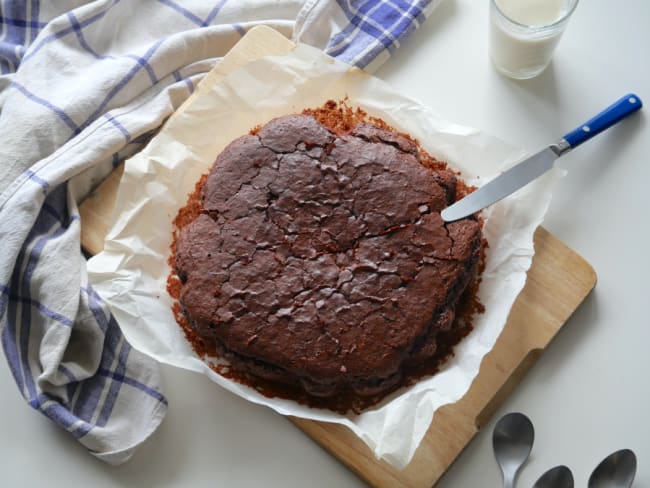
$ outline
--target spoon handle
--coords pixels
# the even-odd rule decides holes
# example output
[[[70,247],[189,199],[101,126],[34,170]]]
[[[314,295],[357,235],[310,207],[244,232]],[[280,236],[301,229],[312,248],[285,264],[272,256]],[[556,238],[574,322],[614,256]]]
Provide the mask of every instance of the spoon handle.
[[[516,473],[507,473],[509,474],[504,474],[504,488],[514,488],[515,484],[515,479]]]

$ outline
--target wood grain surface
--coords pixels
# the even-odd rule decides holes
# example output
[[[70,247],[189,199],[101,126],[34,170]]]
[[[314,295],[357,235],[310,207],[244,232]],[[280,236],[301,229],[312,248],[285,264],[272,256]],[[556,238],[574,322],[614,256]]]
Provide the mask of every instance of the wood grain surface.
[[[535,235],[535,256],[524,288],[515,302],[504,330],[493,349],[483,360],[480,372],[466,395],[457,403],[445,406],[436,412],[431,425],[413,460],[405,470],[399,471],[376,459],[362,441],[346,428],[338,425],[293,418],[290,419],[308,435],[371,485],[381,487],[429,487],[434,485],[522,378],[571,315],[594,287],[597,278],[593,268],[582,258],[543,228],[539,228]],[[200,83],[195,92],[179,109],[178,114],[201,93],[212,86],[233,70],[259,57],[285,54],[293,48],[293,44],[277,32],[265,27],[257,27],[244,36],[215,69]],[[80,206],[82,247],[93,255],[102,250],[104,238],[109,227],[122,168],[120,167]]]

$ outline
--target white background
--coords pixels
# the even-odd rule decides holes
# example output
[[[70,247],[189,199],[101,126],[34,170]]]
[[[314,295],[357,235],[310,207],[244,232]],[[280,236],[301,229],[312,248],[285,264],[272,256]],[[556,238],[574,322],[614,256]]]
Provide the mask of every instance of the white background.
[[[650,274],[650,136],[647,119],[650,106],[650,3],[646,0],[584,0],[579,4],[549,68],[536,79],[520,82],[504,78],[492,68],[487,54],[488,0],[446,0],[381,69],[376,75],[457,123],[477,127],[529,150],[538,149],[577,126],[619,97],[633,90],[649,104],[642,112],[562,158],[559,164],[570,172],[558,187],[544,226],[592,263],[598,275],[597,288],[574,315],[529,374],[436,486],[446,488],[497,487],[502,481],[491,450],[491,431],[498,416],[511,411],[526,412],[536,427],[536,439],[530,461],[521,474],[519,486],[529,487],[545,470],[561,463],[571,467],[578,487],[584,486],[595,464],[615,449],[632,448],[640,462],[634,487],[650,488],[650,354],[650,288],[646,282]],[[0,486],[110,487],[115,486],[214,486],[349,487],[364,486],[354,475],[281,416],[218,389],[207,377],[163,366],[163,372],[170,409],[160,428],[127,464],[113,469],[90,456],[78,443],[24,403],[4,361],[0,359]]]

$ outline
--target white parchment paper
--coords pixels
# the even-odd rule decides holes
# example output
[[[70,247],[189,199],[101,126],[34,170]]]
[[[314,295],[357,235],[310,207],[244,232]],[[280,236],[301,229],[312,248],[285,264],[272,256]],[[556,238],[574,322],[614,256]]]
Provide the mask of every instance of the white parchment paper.
[[[194,99],[181,113],[175,115],[141,153],[127,161],[104,250],[88,262],[90,282],[109,304],[127,339],[134,347],[164,363],[206,374],[218,385],[250,401],[272,408],[281,414],[344,424],[361,437],[376,454],[399,469],[407,466],[430,424],[435,410],[465,395],[478,371],[483,357],[493,346],[505,324],[511,306],[523,286],[533,255],[533,234],[546,212],[553,185],[562,172],[555,170],[484,212],[486,222],[484,232],[490,245],[479,296],[487,311],[476,319],[474,331],[455,348],[455,355],[437,374],[395,394],[376,407],[361,414],[343,416],[329,411],[312,409],[288,400],[266,398],[251,388],[219,376],[194,353],[174,319],[171,300],[166,291],[166,280],[170,270],[167,263],[172,235],[172,221],[200,176],[208,171],[217,154],[234,139],[273,118],[348,97],[350,105],[359,107],[418,139],[427,151],[461,172],[468,183],[480,185],[522,157],[524,153],[480,131],[454,124],[431,110],[406,97],[379,80],[336,61],[303,44],[286,56],[263,58],[246,65]]]

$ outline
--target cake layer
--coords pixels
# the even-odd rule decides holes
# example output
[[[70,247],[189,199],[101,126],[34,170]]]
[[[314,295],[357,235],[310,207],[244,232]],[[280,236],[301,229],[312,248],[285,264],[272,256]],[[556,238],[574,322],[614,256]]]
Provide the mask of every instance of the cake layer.
[[[178,233],[174,267],[182,283],[180,302],[194,333],[218,343],[222,354],[231,361],[232,367],[268,379],[301,386],[311,395],[330,396],[349,389],[361,395],[375,395],[399,383],[404,369],[435,355],[438,332],[452,327],[457,301],[475,274],[480,253],[481,235],[479,223],[471,218],[445,225],[439,212],[455,199],[456,178],[450,171],[435,171],[421,163],[416,144],[399,134],[364,123],[345,134],[335,134],[308,115],[291,115],[275,119],[253,133],[232,141],[216,159],[201,193],[202,214]]]

